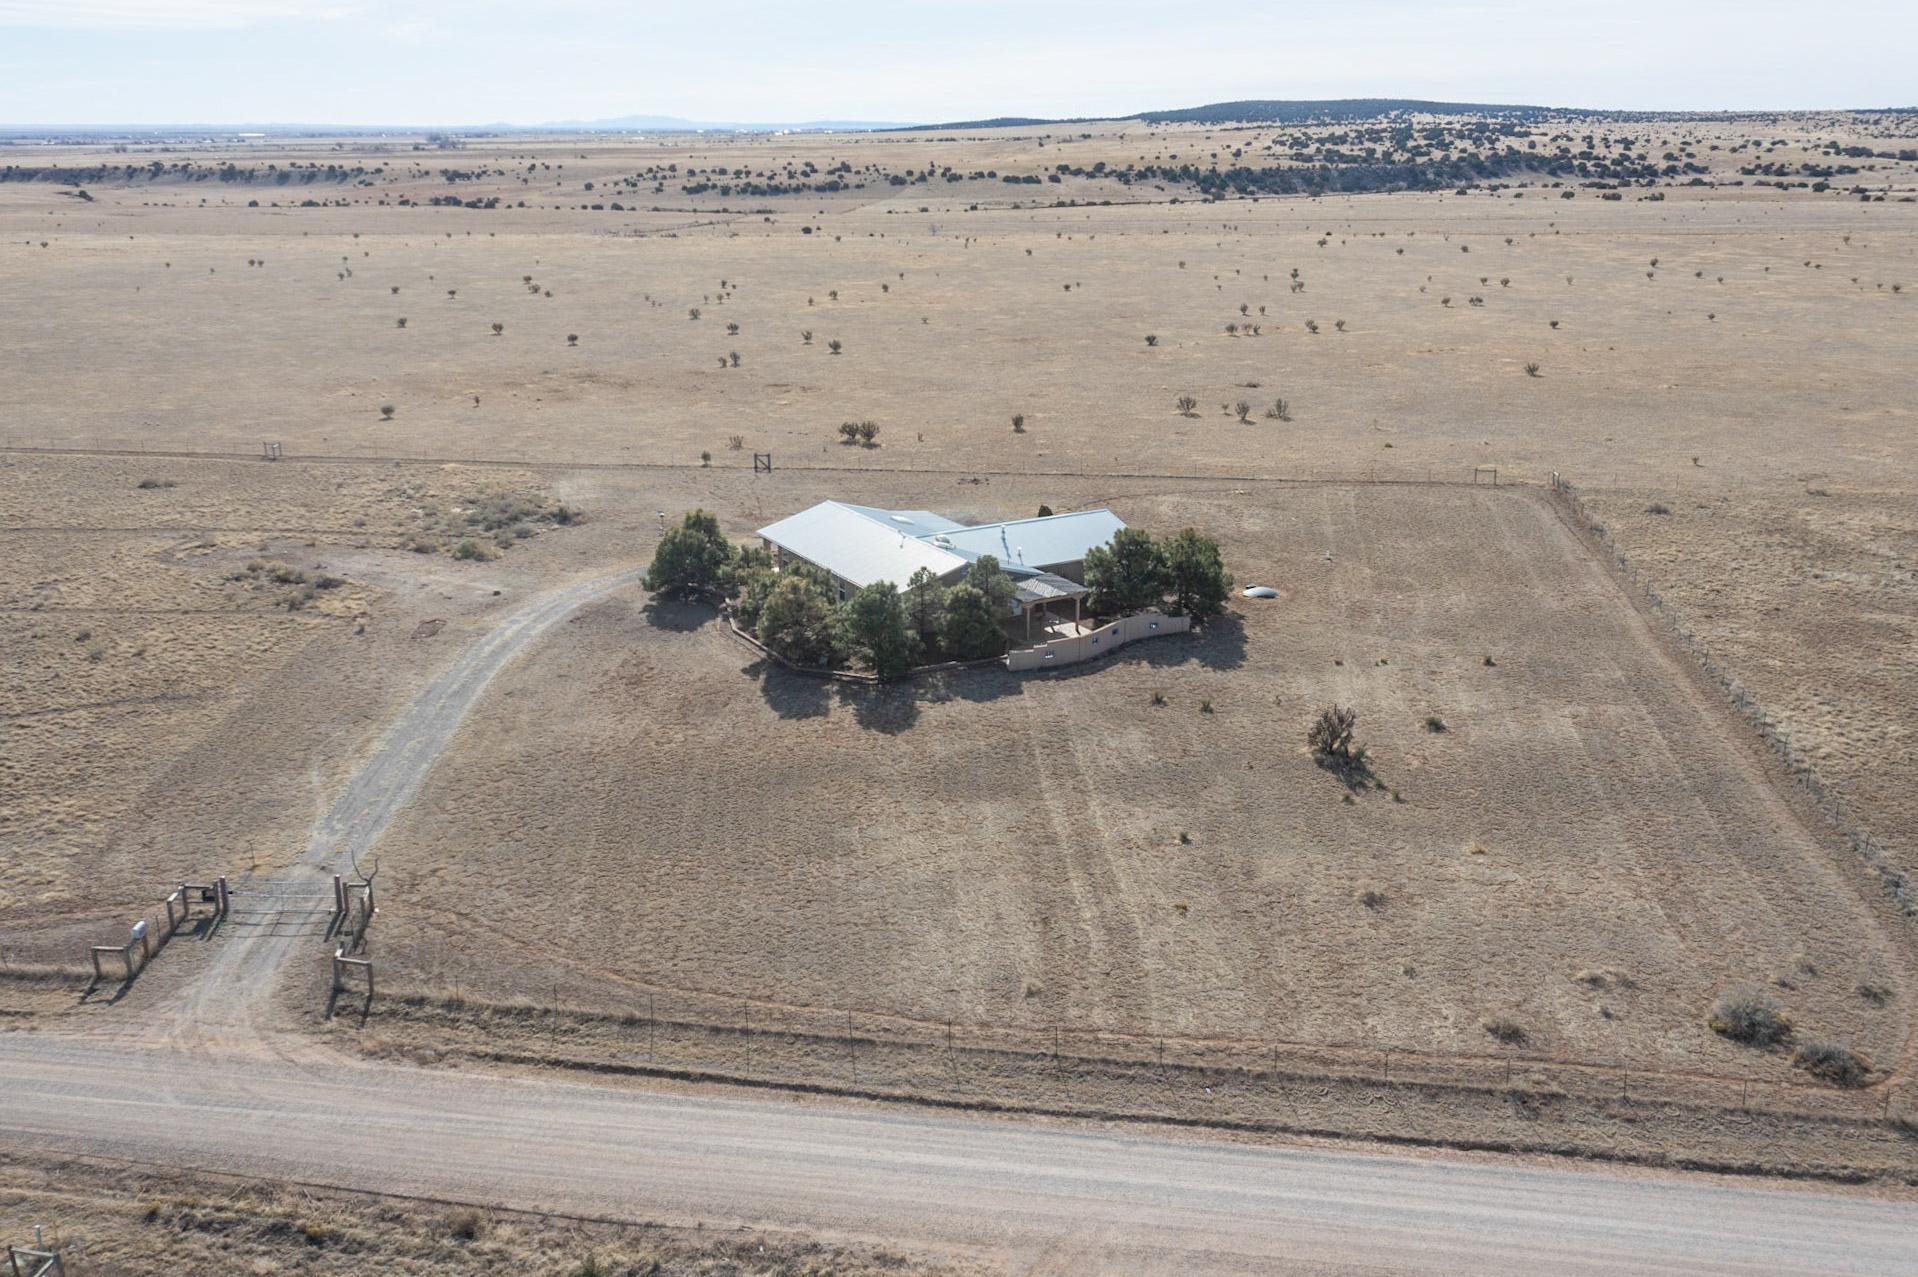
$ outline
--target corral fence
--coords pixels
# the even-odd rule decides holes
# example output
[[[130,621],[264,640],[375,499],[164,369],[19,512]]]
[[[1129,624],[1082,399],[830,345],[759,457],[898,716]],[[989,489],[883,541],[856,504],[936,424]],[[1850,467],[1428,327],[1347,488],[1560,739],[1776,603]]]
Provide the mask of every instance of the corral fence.
[[[36,1225],[34,1247],[9,1245],[7,1251],[10,1267],[10,1277],[65,1277],[67,1270],[63,1256],[59,1249],[47,1246],[42,1230]]]
[[[1873,1122],[1918,1119],[1904,1089],[1885,1074],[1856,1089],[1785,1076],[1783,1057],[1771,1057],[1769,1071],[1739,1075],[1660,1064],[1582,1061],[1530,1054],[1519,1047],[1504,1053],[1462,1054],[1355,1041],[1312,1042],[1125,1032],[1042,1021],[1000,1024],[928,1019],[827,1007],[799,1007],[681,991],[654,991],[615,1009],[574,1006],[559,999],[480,1004],[438,985],[428,988],[408,969],[386,995],[389,1013],[429,1021],[436,1044],[485,1058],[561,1061],[592,1070],[660,1073],[784,1086],[979,1099],[1022,1079],[1043,1082],[1057,1093],[1091,1095],[1121,1084],[1163,1084],[1186,1096],[1231,1088],[1349,1086],[1384,1093],[1433,1090],[1627,1104]]]
[[[1902,874],[1892,866],[1883,845],[1874,838],[1821,779],[1810,762],[1792,742],[1776,719],[1715,655],[1707,642],[1698,636],[1678,609],[1668,604],[1650,578],[1636,568],[1617,543],[1608,525],[1590,508],[1570,479],[1555,471],[1548,476],[1548,490],[1576,522],[1588,532],[1609,555],[1625,579],[1674,636],[1708,679],[1719,686],[1742,716],[1755,728],[1821,813],[1860,858],[1872,869],[1900,911],[1908,917],[1918,917],[1918,894]]]
[[[107,982],[110,975],[117,975],[121,985],[129,984],[185,925],[197,916],[201,916],[209,936],[228,915],[229,896],[227,880],[223,876],[206,883],[181,883],[161,901],[165,927],[159,925],[161,919],[143,914],[133,922],[123,943],[89,946],[88,953],[95,987]]]

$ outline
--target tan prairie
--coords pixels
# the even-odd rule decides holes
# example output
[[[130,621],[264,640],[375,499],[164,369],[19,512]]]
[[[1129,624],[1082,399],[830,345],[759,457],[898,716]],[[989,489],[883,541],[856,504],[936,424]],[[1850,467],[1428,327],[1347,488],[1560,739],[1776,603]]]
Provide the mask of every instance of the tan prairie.
[[[907,688],[843,688],[769,669],[699,611],[622,599],[592,608],[502,681],[385,845],[395,904],[385,949],[429,991],[643,1012],[648,992],[770,1014],[848,1007],[908,1021],[1264,1042],[1336,1042],[1469,1055],[1496,1051],[1488,1024],[1515,1023],[1530,1053],[1599,1062],[1732,1071],[1754,1063],[1704,1027],[1721,990],[1771,984],[1805,1029],[1891,1061],[1907,1050],[1905,1018],[1856,990],[1908,986],[1911,939],[1870,878],[1778,793],[1780,773],[1540,494],[1512,489],[1302,485],[1114,494],[1115,509],[1148,528],[1187,519],[1220,532],[1236,568],[1283,588],[1277,603],[1247,602],[1206,636],[1141,644],[1086,670],[1036,678],[981,670]],[[1375,777],[1350,787],[1306,756],[1303,731],[1318,705],[1358,705]]]
[[[1150,644],[1063,678],[982,673],[868,693],[770,673],[706,616],[624,593],[584,611],[503,674],[379,853],[388,896],[379,944],[402,989],[631,1009],[649,992],[766,1009],[846,1009],[904,1020],[1495,1053],[1791,1077],[1788,1057],[1731,1046],[1704,1027],[1720,991],[1763,985],[1802,1026],[1894,1071],[1909,1060],[1914,941],[1887,892],[1670,632],[1678,623],[1741,685],[1895,872],[1913,872],[1913,367],[1918,365],[1918,210],[1908,161],[1859,177],[1886,198],[1755,187],[1520,190],[1216,201],[1107,179],[1015,186],[984,178],[893,187],[883,176],[941,165],[1016,174],[1269,144],[1274,132],[1098,126],[1076,135],[494,140],[448,154],[341,139],[167,159],[389,164],[380,181],[276,191],[208,182],[0,183],[0,344],[10,352],[0,457],[0,853],[0,946],[37,961],[61,955],[182,877],[284,866],[405,699],[518,599],[647,559],[664,513],[712,508],[734,536],[828,496],[992,519],[1105,503],[1137,526],[1217,534],[1236,578],[1278,587],[1199,638]],[[1770,160],[1816,161],[1827,141],[1898,148],[1896,117],[1649,122],[1729,183],[1759,137]],[[602,211],[607,183],[663,163],[760,169],[805,161],[873,166],[862,190],[762,197],[645,189]],[[1381,785],[1349,789],[1302,752],[1305,722],[1329,702],[1354,704]],[[465,515],[505,499],[568,504],[587,518],[460,560]],[[1565,476],[1668,610],[1654,614],[1545,481]],[[449,191],[504,199],[494,210],[396,205]],[[273,564],[334,585],[294,605]],[[845,419],[879,422],[876,448],[837,443]],[[104,153],[46,148],[32,162],[101,162]],[[447,183],[449,166],[526,174]]]

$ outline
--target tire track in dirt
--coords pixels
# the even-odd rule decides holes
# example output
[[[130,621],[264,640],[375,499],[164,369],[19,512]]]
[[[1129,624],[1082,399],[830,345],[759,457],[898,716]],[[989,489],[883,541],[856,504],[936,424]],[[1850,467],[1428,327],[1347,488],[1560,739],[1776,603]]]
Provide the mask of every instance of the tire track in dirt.
[[[1091,794],[1078,744],[1079,731],[1070,711],[1069,698],[1043,694],[1057,691],[1056,685],[1032,686],[1019,700],[1028,717],[1027,732],[1034,776],[1045,801],[1047,817],[1057,840],[1056,871],[1064,894],[1076,908],[1076,931],[1085,938],[1086,954],[1072,965],[1081,971],[1101,971],[1110,979],[1115,966],[1127,969],[1112,987],[1138,990],[1151,1005],[1157,1003],[1143,954],[1144,939],[1136,911],[1136,893],[1121,871],[1114,854],[1119,844]],[[1041,954],[1041,962],[1050,972],[1052,955]]]

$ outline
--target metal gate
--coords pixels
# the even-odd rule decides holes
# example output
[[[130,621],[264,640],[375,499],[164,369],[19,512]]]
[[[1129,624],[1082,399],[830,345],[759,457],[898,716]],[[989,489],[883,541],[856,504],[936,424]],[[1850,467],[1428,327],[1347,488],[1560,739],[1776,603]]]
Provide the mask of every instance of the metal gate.
[[[230,887],[227,925],[234,927],[239,935],[311,935],[321,938],[330,935],[339,913],[337,890],[324,879],[270,879],[246,881]]]

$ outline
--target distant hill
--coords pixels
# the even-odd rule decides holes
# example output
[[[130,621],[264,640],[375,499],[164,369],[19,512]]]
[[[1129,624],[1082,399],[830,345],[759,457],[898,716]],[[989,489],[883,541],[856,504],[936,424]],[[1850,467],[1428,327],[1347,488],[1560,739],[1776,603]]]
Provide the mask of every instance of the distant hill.
[[[1017,127],[1039,127],[1104,122],[1127,117],[1070,117],[1052,118],[1005,116],[985,119],[941,123],[896,126],[892,131],[951,131]]]
[[[1296,123],[1366,119],[1394,113],[1489,116],[1512,118],[1534,118],[1554,113],[1551,108],[1531,105],[1444,102],[1412,99],[1365,98],[1321,100],[1243,100],[1182,109],[1140,112],[1134,117],[1149,123],[1195,122],[1202,123],[1249,122]]]
[[[544,126],[553,129],[661,132],[768,132],[785,131],[808,132],[845,132],[893,130],[908,126],[895,122],[843,120],[818,120],[794,122],[745,122],[701,121],[663,115],[631,115],[606,119],[563,121]]]
[[[1488,116],[1515,119],[1530,119],[1558,112],[1551,108],[1531,105],[1441,102],[1415,99],[1370,98],[1362,99],[1298,100],[1259,99],[1234,101],[1180,109],[1144,111],[1122,116],[1068,117],[1064,118],[1006,117],[904,127],[917,131],[1054,126],[1137,119],[1146,123],[1297,123],[1368,119],[1395,113]]]

